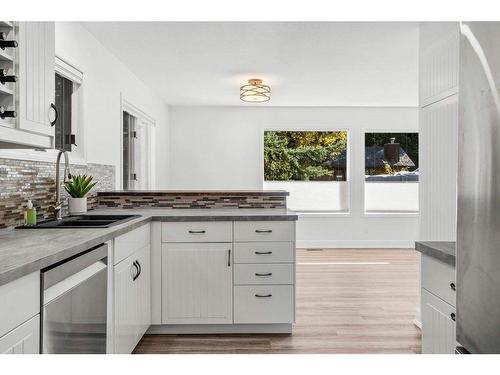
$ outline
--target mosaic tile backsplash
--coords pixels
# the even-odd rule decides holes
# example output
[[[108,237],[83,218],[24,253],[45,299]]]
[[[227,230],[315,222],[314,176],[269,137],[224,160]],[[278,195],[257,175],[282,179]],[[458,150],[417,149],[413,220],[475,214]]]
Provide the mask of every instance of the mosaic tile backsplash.
[[[185,209],[220,209],[237,208],[280,209],[286,209],[286,196],[289,194],[285,192],[254,192],[250,191],[246,192],[219,192],[160,191],[156,192],[106,192],[98,193],[98,206],[101,208],[162,208]]]
[[[51,207],[54,203],[55,197],[55,162],[41,162],[0,158],[0,228],[12,227],[23,223],[24,209],[28,200],[30,198],[37,209],[39,219],[51,217]],[[71,165],[71,174],[91,174],[98,183],[88,197],[89,210],[97,206],[96,192],[115,190],[115,167],[109,165],[90,164],[86,165]],[[63,199],[68,196],[62,187],[61,192]],[[63,215],[67,215],[67,208],[66,203],[63,207]],[[61,177],[63,173],[63,163],[61,163]]]

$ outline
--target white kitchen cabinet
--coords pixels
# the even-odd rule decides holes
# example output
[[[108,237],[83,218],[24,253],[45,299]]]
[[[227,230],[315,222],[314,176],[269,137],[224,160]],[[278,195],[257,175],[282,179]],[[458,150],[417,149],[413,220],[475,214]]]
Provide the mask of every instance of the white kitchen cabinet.
[[[422,108],[420,112],[419,151],[419,168],[420,172],[419,189],[420,214],[419,219],[419,239],[423,241],[454,241],[456,237],[457,182],[458,158],[458,95],[454,95]]]
[[[54,120],[55,112],[51,107],[55,102],[55,31],[54,22],[20,22],[18,35],[19,73],[19,108],[18,112],[20,129],[44,135],[51,139],[54,135],[54,129],[51,125],[51,116]]]
[[[18,42],[18,47],[13,51],[12,58],[15,64],[15,72],[18,77],[18,81],[12,89],[16,97],[15,109],[17,113],[17,118],[0,120],[0,148],[54,148],[54,128],[50,125],[57,115],[52,107],[55,99],[55,31],[54,22],[14,22],[15,38]]]
[[[419,57],[419,69],[420,73],[419,78],[420,106],[423,107],[429,104],[436,102],[454,94],[458,93],[459,61],[459,26],[458,22],[424,22],[420,24]]]
[[[232,243],[163,243],[162,248],[162,324],[229,324],[233,322],[232,309]]]
[[[422,311],[422,354],[453,354],[456,346],[456,337],[455,308],[426,290],[422,288]]]
[[[456,334],[456,326],[455,322],[456,306],[455,268],[451,265],[443,262],[435,258],[422,254],[421,259],[421,312],[422,334],[422,353],[427,354],[440,354],[444,353],[453,354],[456,344],[455,340]]]
[[[121,259],[114,267],[114,293],[113,306],[114,310],[113,329],[113,352],[119,354],[131,353],[151,323],[151,272],[149,239],[145,239],[145,234],[149,233],[150,226],[146,225],[115,239],[114,244],[115,259]],[[143,246],[132,253],[130,247],[139,245]],[[130,254],[124,260],[119,254],[123,252]]]
[[[131,353],[143,335],[149,327],[151,322],[151,293],[150,264],[149,245],[133,254],[115,266],[114,273],[114,311],[115,315],[114,326],[114,352],[120,354]]]
[[[39,354],[40,328],[40,315],[36,315],[36,316],[27,321],[2,337],[0,339],[0,354]]]

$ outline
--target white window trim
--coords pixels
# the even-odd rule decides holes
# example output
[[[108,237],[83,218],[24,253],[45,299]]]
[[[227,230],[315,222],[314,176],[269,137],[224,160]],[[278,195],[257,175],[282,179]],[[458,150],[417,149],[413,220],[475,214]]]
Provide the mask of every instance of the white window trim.
[[[287,127],[264,127],[261,132],[260,137],[260,172],[261,188],[266,181],[264,179],[264,133],[267,131],[278,131],[311,132],[328,132],[345,131],[347,134],[346,181],[341,182],[347,182],[349,186],[349,207],[348,211],[332,211],[328,210],[322,211],[307,210],[303,211],[295,211],[301,218],[326,217],[348,218],[352,216],[353,198],[351,193],[352,187],[351,177],[352,175],[352,160],[351,156],[352,146],[352,138],[351,138],[353,130],[348,127],[338,127],[334,128],[321,126],[295,127],[291,125]],[[340,181],[331,181],[331,183],[337,183]]]
[[[58,150],[54,149],[0,149],[0,158],[20,160],[44,162],[55,162],[57,156]],[[55,57],[54,68],[55,72],[77,84],[82,86],[84,73],[78,68],[58,56]],[[76,156],[70,154],[70,163],[77,165],[87,165],[85,142],[84,140],[82,155]],[[78,103],[79,113],[83,113],[83,101],[81,98]],[[77,121],[83,123],[83,119],[79,116]],[[81,126],[82,136],[84,136],[84,126]]]
[[[389,211],[385,212],[381,211],[373,212],[367,212],[365,205],[365,163],[366,158],[365,151],[366,151],[365,138],[366,133],[419,133],[419,129],[404,129],[382,128],[378,129],[366,128],[361,129],[362,151],[363,155],[362,176],[362,213],[361,213],[363,217],[372,218],[414,218],[420,216],[420,200],[419,203],[419,211],[413,212],[393,212]]]
[[[123,112],[125,111],[141,120],[149,126],[148,137],[148,143],[149,147],[147,148],[149,161],[147,175],[148,173],[148,185],[145,189],[153,189],[156,185],[156,178],[155,147],[155,133],[156,123],[155,119],[141,109],[136,106],[124,97],[123,92],[120,95],[120,115],[119,138],[120,145],[119,150],[119,159],[120,161],[118,173],[116,175],[117,180],[116,182],[119,189],[123,189],[123,136],[122,132],[123,128]]]

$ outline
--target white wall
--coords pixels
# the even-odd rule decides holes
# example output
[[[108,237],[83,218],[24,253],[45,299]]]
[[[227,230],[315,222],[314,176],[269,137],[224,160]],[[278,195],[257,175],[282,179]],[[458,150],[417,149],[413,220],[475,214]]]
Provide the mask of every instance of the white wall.
[[[418,108],[320,107],[313,108],[297,107],[262,107],[170,107],[169,181],[159,182],[173,189],[262,189],[262,142],[264,129],[290,129],[349,130],[351,195],[350,193],[350,214],[314,215],[302,215],[298,223],[297,238],[299,245],[308,247],[337,246],[341,247],[412,246],[418,231],[416,215],[400,214],[385,215],[373,214],[364,214],[363,205],[364,167],[363,152],[351,152],[363,148],[363,131],[418,130]],[[157,164],[164,164],[160,157]]]
[[[119,140],[121,119],[121,96],[153,118],[156,123],[156,153],[164,164],[167,159],[167,150],[164,146],[168,141],[168,107],[160,97],[136,77],[133,72],[129,70],[79,23],[73,22],[56,22],[56,55],[77,68],[84,73],[83,90],[83,99],[84,111],[83,115],[85,134],[85,151],[87,162],[115,165],[118,171],[120,164],[120,144]],[[168,172],[161,163],[156,165],[157,180],[165,184],[168,179]],[[156,188],[166,186],[156,184]]]

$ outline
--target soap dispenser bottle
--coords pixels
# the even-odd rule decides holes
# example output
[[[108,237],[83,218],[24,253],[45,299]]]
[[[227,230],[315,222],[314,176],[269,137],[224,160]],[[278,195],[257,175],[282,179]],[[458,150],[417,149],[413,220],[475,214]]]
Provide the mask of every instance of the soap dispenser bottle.
[[[28,200],[26,212],[25,217],[26,225],[36,225],[37,221],[37,216],[36,209],[33,205],[32,201],[30,200]]]

